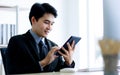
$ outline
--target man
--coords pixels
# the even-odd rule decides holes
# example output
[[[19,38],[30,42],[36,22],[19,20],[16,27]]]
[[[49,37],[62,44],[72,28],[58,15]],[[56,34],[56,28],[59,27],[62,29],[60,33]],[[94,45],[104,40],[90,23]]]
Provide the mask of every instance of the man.
[[[65,54],[60,52],[59,49],[60,49],[55,43],[48,39],[47,38],[48,33],[52,30],[52,25],[54,24],[54,20],[57,16],[57,12],[55,8],[49,4],[48,3],[38,4],[40,3],[35,3],[31,8],[29,15],[29,18],[32,28],[26,32],[26,33],[22,35],[18,35],[11,38],[9,42],[6,54],[7,54],[7,68],[8,74],[18,74],[31,73],[48,72],[59,71],[60,69],[68,67],[69,68],[73,68],[75,65],[74,60],[73,62],[72,57],[74,50],[74,40],[73,42],[70,46],[69,42],[67,45],[68,46],[68,50],[67,50],[64,48],[61,49],[64,50]],[[41,46],[37,45],[39,44],[39,42],[43,43],[45,47],[44,49],[42,45]],[[54,55],[57,51],[61,56]],[[63,60],[64,57],[64,62]]]

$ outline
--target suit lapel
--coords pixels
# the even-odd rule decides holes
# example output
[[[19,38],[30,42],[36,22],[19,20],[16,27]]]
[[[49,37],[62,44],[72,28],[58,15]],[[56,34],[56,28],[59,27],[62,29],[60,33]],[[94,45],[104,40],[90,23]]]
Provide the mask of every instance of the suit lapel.
[[[50,50],[52,46],[50,41],[46,38],[45,37],[45,42],[48,48],[48,52]]]
[[[39,58],[37,50],[36,43],[34,39],[30,33],[29,31],[25,34],[24,35],[28,43],[29,47],[32,47],[30,48],[30,52],[35,58],[36,56],[38,60]]]

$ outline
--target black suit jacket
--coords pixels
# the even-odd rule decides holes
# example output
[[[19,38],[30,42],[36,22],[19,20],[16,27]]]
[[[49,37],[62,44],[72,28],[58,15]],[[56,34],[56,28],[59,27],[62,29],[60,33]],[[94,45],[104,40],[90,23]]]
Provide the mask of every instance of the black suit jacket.
[[[66,65],[62,59],[62,57],[59,57],[56,59],[50,64],[46,66],[46,69],[41,68],[40,64],[39,63],[39,58],[37,52],[37,48],[35,42],[35,41],[29,31],[28,32],[22,35],[18,35],[11,38],[9,42],[6,54],[7,54],[7,68],[8,74],[18,74],[31,73],[46,72],[58,71],[62,68],[69,67],[74,67],[75,63],[73,61],[72,65]],[[48,46],[49,51],[51,47],[56,46],[58,46],[55,43],[51,41],[46,38],[45,39]]]

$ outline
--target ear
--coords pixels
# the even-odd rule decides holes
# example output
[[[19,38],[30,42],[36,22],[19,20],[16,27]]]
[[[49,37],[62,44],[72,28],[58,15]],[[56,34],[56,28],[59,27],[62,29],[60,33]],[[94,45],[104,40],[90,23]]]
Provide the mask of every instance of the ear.
[[[33,16],[31,19],[32,25],[34,25],[36,21],[35,17]]]

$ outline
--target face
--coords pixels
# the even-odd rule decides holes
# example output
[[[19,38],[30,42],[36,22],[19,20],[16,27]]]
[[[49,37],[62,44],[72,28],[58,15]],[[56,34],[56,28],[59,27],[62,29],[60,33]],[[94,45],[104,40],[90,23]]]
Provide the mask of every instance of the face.
[[[48,34],[52,29],[52,25],[54,24],[54,20],[55,18],[52,14],[48,13],[44,14],[40,19],[39,17],[38,21],[33,17],[31,18],[32,24],[32,31],[36,33],[38,36],[42,37],[46,37]]]

